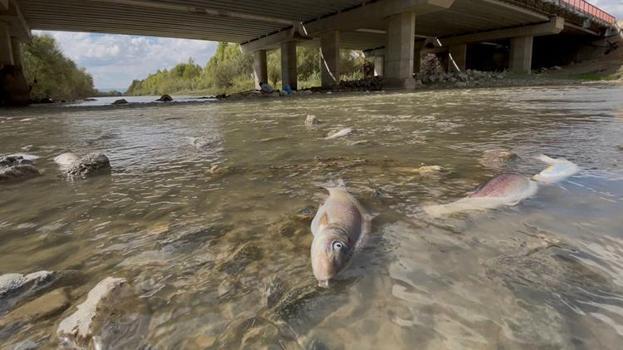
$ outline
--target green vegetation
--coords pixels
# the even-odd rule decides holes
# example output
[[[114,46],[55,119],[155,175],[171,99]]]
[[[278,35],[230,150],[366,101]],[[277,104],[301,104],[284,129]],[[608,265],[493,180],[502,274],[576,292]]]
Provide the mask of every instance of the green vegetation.
[[[150,75],[145,80],[134,80],[128,89],[127,94],[132,95],[193,94],[209,94],[232,93],[254,89],[253,68],[253,60],[251,55],[243,53],[238,44],[231,44],[220,42],[215,54],[203,68],[190,59],[187,63],[179,64],[169,70],[162,70]],[[297,47],[298,81],[299,88],[306,88],[320,85],[320,59],[319,50],[315,48]],[[342,80],[359,79],[363,77],[362,68],[364,61],[363,55],[350,51],[343,50],[341,54]],[[269,82],[276,87],[280,86],[281,76],[280,63],[281,59],[279,49],[269,52],[267,59]]]
[[[73,100],[92,96],[96,94],[93,84],[93,79],[84,69],[78,68],[74,62],[63,55],[52,36],[44,35],[40,36],[34,35],[32,41],[28,44],[24,46],[24,70],[28,83],[32,85],[31,98],[34,100],[40,100],[46,98],[50,98],[54,100]]]

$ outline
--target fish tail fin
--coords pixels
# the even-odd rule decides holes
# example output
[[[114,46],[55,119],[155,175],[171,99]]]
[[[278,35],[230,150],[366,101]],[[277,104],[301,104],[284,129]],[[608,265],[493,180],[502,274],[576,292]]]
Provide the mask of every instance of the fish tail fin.
[[[539,160],[547,164],[552,165],[557,163],[561,161],[558,159],[552,158],[544,154],[541,154],[537,156],[536,155],[535,159]]]
[[[448,215],[457,211],[456,207],[451,203],[449,204],[433,205],[425,206],[422,208],[425,213],[430,217],[433,218],[438,218],[442,216]]]

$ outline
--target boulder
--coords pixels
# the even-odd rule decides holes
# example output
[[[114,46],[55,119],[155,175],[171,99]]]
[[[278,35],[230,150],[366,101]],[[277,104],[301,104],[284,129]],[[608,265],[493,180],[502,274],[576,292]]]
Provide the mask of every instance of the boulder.
[[[110,162],[107,156],[101,153],[91,153],[73,162],[63,169],[70,178],[85,178],[102,174],[109,173],[111,168]]]
[[[62,320],[57,329],[57,334],[60,339],[62,344],[67,346],[82,347],[88,346],[95,335],[97,335],[96,323],[104,317],[104,310],[108,307],[113,306],[129,293],[129,287],[126,280],[122,278],[107,277],[90,290],[85,301],[77,306],[77,310],[68,317]]]
[[[155,101],[164,102],[169,102],[173,101],[173,99],[170,95],[166,94],[165,94]]]
[[[0,156],[0,182],[18,181],[28,179],[40,175],[39,171],[37,169],[33,164],[32,160],[27,159],[20,155]]]
[[[115,100],[112,104],[113,105],[119,105],[128,104],[128,101],[125,99],[117,99],[119,100]]]

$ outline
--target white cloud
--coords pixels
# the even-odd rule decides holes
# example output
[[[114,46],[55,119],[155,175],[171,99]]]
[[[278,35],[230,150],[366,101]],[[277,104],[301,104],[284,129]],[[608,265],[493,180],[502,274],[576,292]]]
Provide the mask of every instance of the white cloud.
[[[92,74],[97,88],[103,89],[110,88],[125,89],[135,79],[143,79],[149,74],[161,69],[170,68],[178,63],[185,62],[190,58],[201,65],[205,65],[216,49],[216,43],[207,41],[120,35],[62,32],[39,32],[35,33],[46,33],[51,35],[56,39],[64,54],[73,60],[80,66],[86,68],[88,72]]]

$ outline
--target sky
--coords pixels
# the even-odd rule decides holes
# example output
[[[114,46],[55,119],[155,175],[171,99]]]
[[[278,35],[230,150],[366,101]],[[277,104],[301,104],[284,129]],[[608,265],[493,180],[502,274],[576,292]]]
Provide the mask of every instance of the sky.
[[[178,63],[187,62],[190,57],[197,63],[204,66],[215,51],[217,43],[206,41],[119,35],[83,33],[57,32],[45,32],[55,37],[65,55],[75,61],[80,67],[84,67],[93,76],[96,88],[103,90],[110,89],[125,90],[134,79],[142,79],[159,69],[170,68]],[[623,0],[593,0],[589,1],[616,16],[619,20],[623,20]]]

